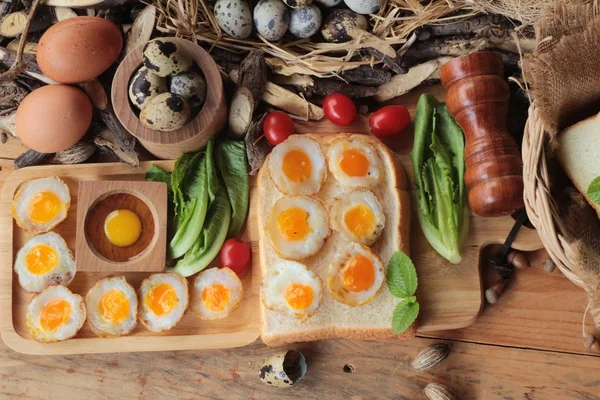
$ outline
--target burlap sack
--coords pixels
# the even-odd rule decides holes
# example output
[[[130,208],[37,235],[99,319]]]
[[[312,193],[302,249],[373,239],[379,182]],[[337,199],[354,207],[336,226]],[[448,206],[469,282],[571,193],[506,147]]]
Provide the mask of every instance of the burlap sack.
[[[551,138],[555,137],[561,130],[600,111],[600,8],[597,1],[583,2],[575,2],[571,0],[559,2],[545,13],[535,26],[538,45],[536,51],[525,59],[523,69],[530,88],[531,95]],[[552,171],[552,184],[551,193],[557,205],[573,254],[573,265],[568,266],[584,283],[589,299],[590,310],[596,326],[600,329],[600,294],[598,289],[600,282],[600,222],[595,211],[578,191],[574,189],[565,174],[558,170],[557,174]],[[549,166],[557,161],[549,160]],[[550,148],[554,145],[551,139]]]

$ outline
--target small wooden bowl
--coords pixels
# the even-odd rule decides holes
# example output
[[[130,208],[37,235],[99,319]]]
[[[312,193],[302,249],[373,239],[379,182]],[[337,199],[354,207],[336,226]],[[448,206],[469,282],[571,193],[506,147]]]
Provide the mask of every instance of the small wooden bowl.
[[[183,153],[201,149],[213,135],[219,132],[225,125],[227,114],[227,109],[221,76],[218,67],[210,55],[202,48],[196,44],[184,39],[170,38],[191,55],[194,61],[201,68],[207,83],[207,94],[205,102],[200,112],[194,118],[181,128],[171,132],[163,132],[150,129],[143,126],[129,101],[128,90],[131,77],[143,62],[143,46],[138,47],[126,56],[119,66],[115,74],[111,91],[113,108],[118,119],[125,128],[148,150],[157,157],[165,159],[175,159]]]

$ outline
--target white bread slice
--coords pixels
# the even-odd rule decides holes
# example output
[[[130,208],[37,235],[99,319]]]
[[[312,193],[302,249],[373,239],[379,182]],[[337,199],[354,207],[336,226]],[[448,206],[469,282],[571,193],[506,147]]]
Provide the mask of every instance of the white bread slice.
[[[587,195],[587,190],[590,184],[595,178],[600,176],[600,113],[577,123],[557,135],[558,145],[555,153],[560,163],[568,176],[576,187],[596,210],[600,218],[600,206],[591,200]]]
[[[305,322],[301,322],[293,316],[284,315],[265,308],[262,303],[263,294],[261,289],[261,337],[264,343],[270,346],[277,346],[285,343],[320,340],[330,338],[341,338],[361,340],[405,340],[416,336],[416,323],[398,336],[391,329],[392,312],[399,300],[390,294],[385,282],[372,301],[364,306],[353,307],[339,303],[332,298],[326,286],[326,278],[329,265],[333,257],[347,243],[337,232],[333,231],[321,250],[316,255],[300,261],[322,278],[324,286],[324,292],[320,307],[314,315]],[[343,134],[328,135],[322,134],[305,134],[320,143],[325,155],[329,145],[333,139],[343,136],[350,138],[357,136],[369,141],[377,150],[382,161],[384,174],[382,182],[378,187],[370,188],[379,199],[386,217],[386,224],[381,236],[371,248],[381,257],[385,267],[394,252],[399,250],[409,254],[410,214],[410,199],[407,190],[409,184],[404,169],[395,154],[374,137],[365,135]],[[272,249],[263,229],[272,206],[282,195],[273,184],[267,167],[268,158],[259,172],[257,185],[259,192],[258,211],[260,263],[263,279],[267,270],[278,258]],[[321,192],[316,195],[329,207],[333,198],[350,189],[343,188],[329,172],[328,178]]]

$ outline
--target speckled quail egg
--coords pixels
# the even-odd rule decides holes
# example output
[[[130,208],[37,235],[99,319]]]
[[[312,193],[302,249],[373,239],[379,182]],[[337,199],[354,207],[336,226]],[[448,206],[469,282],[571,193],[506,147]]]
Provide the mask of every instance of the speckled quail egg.
[[[315,0],[315,2],[319,5],[327,8],[331,8],[336,6],[342,3],[343,0]]]
[[[159,332],[169,330],[175,326],[183,317],[188,307],[189,299],[188,283],[186,279],[178,274],[170,273],[158,273],[152,275],[143,281],[139,290],[139,319],[146,328],[154,332]]]
[[[126,280],[124,276],[110,276],[96,282],[96,283],[88,292],[86,296],[86,308],[88,321],[93,332],[100,337],[118,337],[129,333],[137,326],[137,313],[138,301],[136,293],[134,289]]]
[[[179,95],[171,93],[164,93],[153,98],[144,108],[141,112],[139,117],[142,124],[150,129],[167,132],[178,129],[185,125],[190,115],[190,107],[188,101]]]
[[[170,92],[181,96],[189,101],[191,107],[198,106],[204,103],[206,98],[207,86],[205,79],[200,73],[189,71],[182,74],[176,75],[171,77],[170,86]]]
[[[51,285],[58,285],[68,286],[75,276],[76,270],[75,262],[72,254],[65,241],[59,234],[53,232],[49,232],[35,237],[27,241],[17,254],[14,267],[16,273],[17,273],[20,285],[26,290],[30,292],[40,292],[47,287]]]
[[[247,2],[243,0],[219,0],[215,3],[214,10],[215,18],[220,28],[232,37],[240,39],[246,39],[252,32],[252,14],[249,6]]]
[[[266,359],[260,369],[259,376],[261,380],[266,384],[277,387],[288,387],[300,381],[305,375],[307,371],[307,366],[305,358],[302,353],[296,350],[289,350],[280,352]]]
[[[86,317],[86,312],[83,300],[79,295],[72,293],[67,287],[56,285],[47,288],[37,295],[33,297],[27,308],[26,321],[26,325],[30,333],[35,340],[41,342],[52,342],[65,340],[75,336],[84,324]]]
[[[194,281],[194,291],[191,309],[194,314],[204,320],[211,320],[224,319],[234,310],[238,308],[243,297],[243,286],[241,281],[235,272],[229,268],[212,268],[203,271],[198,274]]]
[[[269,157],[268,164],[268,170],[273,182],[280,192],[287,195],[309,195],[317,193],[320,191],[327,178],[327,170],[325,156],[319,144],[311,138],[301,135],[291,135],[288,139],[276,146]]]
[[[258,32],[266,39],[270,41],[278,41],[284,36],[288,28],[289,22],[289,10],[281,0],[260,0],[254,8],[254,23]]]
[[[335,139],[329,146],[327,156],[330,171],[336,179],[342,186],[361,187],[371,187],[377,185],[381,180],[383,176],[383,171],[382,162],[376,149],[366,140],[357,135],[349,139],[343,137]]]
[[[366,30],[368,26],[367,21],[365,17],[350,10],[344,9],[334,9],[325,20],[321,33],[328,42],[338,43],[350,41],[353,38],[347,32],[354,29]]]
[[[330,233],[328,213],[319,200],[306,196],[288,196],[278,199],[272,207],[271,211],[267,218],[265,229],[268,239],[275,253],[282,258],[296,260],[301,260],[317,253],[323,246]]]
[[[328,269],[327,283],[331,296],[339,302],[352,306],[359,306],[369,303],[375,296],[385,279],[385,274],[383,264],[380,258],[367,247],[356,243],[350,243],[337,254],[334,257]]]
[[[68,186],[58,177],[45,177],[24,182],[14,196],[11,208],[12,215],[18,225],[23,229],[30,233],[35,234],[47,232],[52,229],[65,219],[70,206],[71,198]]]
[[[166,77],[170,75],[177,74],[187,71],[193,63],[191,56],[174,40],[167,38],[159,38],[149,41],[144,47],[143,52],[144,66],[157,75],[162,77]]]
[[[128,93],[131,102],[140,110],[153,98],[162,93],[167,92],[167,79],[152,73],[146,66],[140,67],[131,80]]]
[[[353,11],[359,14],[372,14],[377,13],[383,4],[384,0],[344,0],[345,4]]]
[[[343,236],[347,240],[359,243],[368,246],[372,245],[380,236],[385,226],[385,215],[382,207],[374,193],[366,189],[360,188],[349,193],[345,193],[335,198],[332,205],[330,215],[332,228]]]
[[[313,2],[313,0],[282,0],[286,5],[292,8],[301,8],[310,6]]]
[[[322,18],[320,9],[314,5],[313,5],[302,8],[293,9],[290,14],[289,32],[293,35],[299,38],[309,38],[318,32],[321,26]]]
[[[281,260],[267,268],[262,287],[262,301],[264,306],[273,311],[294,316],[300,320],[304,321],[311,317],[318,309],[320,305],[323,293],[322,280],[318,275],[311,271],[303,264],[298,262],[286,260]]]

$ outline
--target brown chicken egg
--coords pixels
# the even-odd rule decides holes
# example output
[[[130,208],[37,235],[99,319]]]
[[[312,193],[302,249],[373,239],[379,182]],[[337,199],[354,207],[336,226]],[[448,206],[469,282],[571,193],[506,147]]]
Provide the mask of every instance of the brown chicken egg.
[[[37,61],[42,72],[55,81],[63,83],[81,83],[97,77],[105,71],[114,63],[121,51],[123,44],[123,39],[120,29],[113,23],[103,18],[79,16],[67,19],[55,24],[44,33],[39,42],[37,53]]]
[[[59,84],[45,86],[35,90],[25,97],[17,109],[16,118],[16,131],[22,142],[28,147],[36,151],[44,153],[55,153],[66,149],[78,142],[86,132],[90,125],[92,118],[92,106],[90,101],[83,91],[73,86]]]

